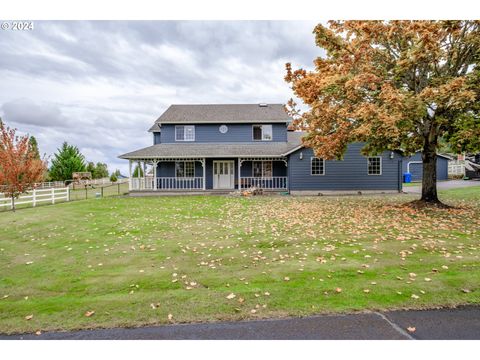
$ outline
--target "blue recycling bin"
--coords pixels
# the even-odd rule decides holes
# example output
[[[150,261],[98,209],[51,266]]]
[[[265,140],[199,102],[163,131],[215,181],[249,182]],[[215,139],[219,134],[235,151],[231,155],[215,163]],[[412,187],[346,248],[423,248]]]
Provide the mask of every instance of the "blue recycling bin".
[[[411,183],[412,177],[411,178],[411,173],[409,173],[407,172],[403,174],[403,179],[404,183]]]

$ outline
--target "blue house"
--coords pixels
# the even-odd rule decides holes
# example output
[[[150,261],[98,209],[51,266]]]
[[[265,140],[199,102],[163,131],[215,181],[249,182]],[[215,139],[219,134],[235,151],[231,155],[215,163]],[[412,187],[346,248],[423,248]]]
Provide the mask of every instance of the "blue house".
[[[292,121],[281,104],[225,104],[221,105],[172,105],[157,119],[149,131],[153,134],[153,145],[121,155],[120,159],[129,159],[130,191],[167,192],[203,192],[240,190],[255,187],[270,191],[288,192],[292,194],[316,194],[334,191],[367,191],[395,192],[402,191],[402,158],[401,153],[386,151],[376,156],[366,157],[359,153],[364,144],[352,143],[348,147],[343,160],[326,160],[315,157],[312,150],[302,145],[303,132],[289,131],[288,125]],[[141,168],[137,173],[138,177],[132,177],[133,166]]]

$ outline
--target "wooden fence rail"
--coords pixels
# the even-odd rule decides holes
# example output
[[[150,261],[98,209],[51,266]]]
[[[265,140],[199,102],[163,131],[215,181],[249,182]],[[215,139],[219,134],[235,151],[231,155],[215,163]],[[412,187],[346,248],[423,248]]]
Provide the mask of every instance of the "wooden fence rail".
[[[38,204],[44,202],[48,202],[54,204],[59,201],[70,201],[70,190],[67,186],[63,188],[36,189],[35,189],[21,196],[14,201],[15,205],[30,204],[34,207]],[[8,207],[13,208],[13,203],[11,198],[3,196],[5,195],[0,192],[0,209],[4,207]]]

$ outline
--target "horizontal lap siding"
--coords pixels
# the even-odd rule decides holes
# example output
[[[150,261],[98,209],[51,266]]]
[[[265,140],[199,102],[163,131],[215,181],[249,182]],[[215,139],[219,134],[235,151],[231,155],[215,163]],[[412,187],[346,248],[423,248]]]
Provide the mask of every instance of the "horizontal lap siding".
[[[382,175],[367,175],[367,158],[360,153],[363,144],[359,143],[349,144],[343,160],[333,160],[325,161],[325,175],[311,175],[310,159],[313,155],[312,149],[303,148],[291,154],[289,161],[290,190],[398,190],[399,186],[399,161],[401,161],[401,157],[398,153],[394,153],[394,158],[390,160],[390,152],[385,152],[381,154],[382,160]],[[300,153],[303,153],[303,160],[300,160]]]
[[[213,143],[217,142],[221,143],[238,142],[253,142],[253,135],[252,124],[226,124],[229,130],[224,134],[220,133],[219,128],[220,124],[195,124],[195,143]],[[175,141],[175,125],[169,124],[162,125],[161,140],[162,143],[184,143],[182,142]],[[279,142],[283,142],[287,141],[287,137],[286,124],[281,123],[272,124],[273,137],[272,141]]]
[[[441,157],[437,157],[437,180],[448,180],[448,159]],[[423,176],[423,164],[419,163],[410,164],[410,172],[412,175],[412,181],[421,181]],[[422,161],[421,151],[417,153],[410,157],[404,157],[403,160],[402,172],[404,173],[407,172],[408,163],[412,161]]]

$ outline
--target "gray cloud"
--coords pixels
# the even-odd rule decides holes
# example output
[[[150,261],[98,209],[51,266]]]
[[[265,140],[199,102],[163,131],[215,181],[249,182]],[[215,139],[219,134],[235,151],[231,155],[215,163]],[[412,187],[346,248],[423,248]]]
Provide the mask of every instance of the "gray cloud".
[[[313,59],[322,53],[315,47],[312,32],[315,22],[281,21],[234,21],[230,22],[210,21],[206,22],[190,21],[37,21],[34,31],[26,32],[3,31],[0,35],[0,115],[8,124],[37,137],[42,151],[51,155],[65,140],[78,146],[89,160],[107,162],[111,170],[119,168],[126,172],[126,163],[116,157],[120,154],[152,143],[152,135],[146,131],[154,120],[172,103],[208,103],[285,102],[293,95],[284,80],[284,62],[291,62],[296,66],[311,68]]]

